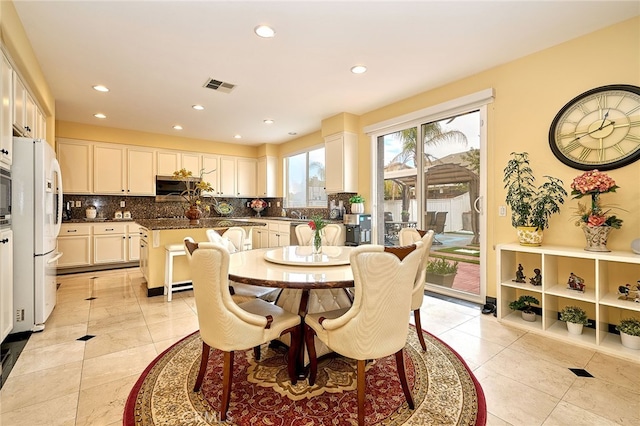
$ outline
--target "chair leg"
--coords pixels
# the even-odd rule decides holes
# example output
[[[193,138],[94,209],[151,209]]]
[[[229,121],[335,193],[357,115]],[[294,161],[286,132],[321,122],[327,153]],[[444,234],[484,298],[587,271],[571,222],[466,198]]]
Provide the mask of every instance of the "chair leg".
[[[415,325],[419,340],[423,351],[426,351],[426,344],[424,338],[422,329],[421,324],[420,309],[417,309],[413,311],[414,315]]]
[[[207,365],[210,351],[210,347],[207,343],[203,342],[200,367],[194,387],[194,392],[198,392],[200,389],[206,370]]]
[[[254,353],[254,359],[257,361],[259,361],[261,357],[260,345],[253,347]]]
[[[315,332],[312,328],[305,324],[305,344],[309,357],[309,386],[312,386],[315,382],[316,377],[317,373],[317,357],[315,349],[314,340]]]
[[[290,336],[290,345],[288,351],[288,358],[287,365],[289,377],[292,384],[295,385],[297,384],[297,375],[296,366],[297,356],[300,350],[300,346],[302,338],[300,334],[300,326],[296,326],[289,330]]]
[[[223,391],[220,410],[220,415],[221,421],[225,421],[230,403],[230,398],[231,392],[233,371],[234,357],[234,351],[230,351],[228,352],[224,352],[223,381]]]
[[[365,370],[366,360],[357,360],[357,387],[358,409],[358,426],[364,426],[365,408],[364,409],[365,401],[365,389],[366,385]]]
[[[405,372],[404,362],[403,349],[399,350],[401,351],[396,352],[395,356],[396,358],[396,362],[398,374],[400,379],[403,391],[409,407],[410,409],[414,409],[414,403],[408,385]]]

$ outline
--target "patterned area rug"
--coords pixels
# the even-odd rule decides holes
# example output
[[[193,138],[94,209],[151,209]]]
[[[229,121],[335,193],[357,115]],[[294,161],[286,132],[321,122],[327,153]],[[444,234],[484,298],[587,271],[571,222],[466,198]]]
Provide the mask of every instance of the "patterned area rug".
[[[125,407],[123,425],[214,425],[227,424],[241,426],[279,425],[283,426],[344,425],[357,425],[356,362],[339,356],[332,356],[319,362],[316,384],[310,388],[305,379],[292,386],[287,375],[285,349],[263,345],[261,362],[254,362],[252,350],[236,352],[231,401],[226,422],[218,422],[218,409],[222,393],[222,352],[212,350],[206,375],[200,392],[194,393],[192,389],[198,370],[202,344],[198,331],[177,343],[159,356],[148,366],[132,389]],[[435,337],[425,332],[427,352],[422,351],[412,325],[405,349],[405,366],[416,409],[409,410],[396,372],[395,357],[391,356],[368,363],[366,373],[367,388],[365,424],[372,425],[484,425],[486,421],[486,405],[482,389],[464,362],[452,349]]]

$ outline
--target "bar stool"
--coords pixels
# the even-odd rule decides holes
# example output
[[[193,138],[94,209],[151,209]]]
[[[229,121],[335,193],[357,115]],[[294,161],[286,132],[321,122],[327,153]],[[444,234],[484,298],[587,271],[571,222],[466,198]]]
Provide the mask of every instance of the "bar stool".
[[[173,266],[174,258],[178,256],[185,256],[186,254],[184,244],[170,244],[165,246],[165,269],[164,290],[164,294],[167,295],[167,301],[172,301],[172,294],[174,291],[186,289],[192,289],[193,287],[190,280],[179,281],[173,282]],[[182,284],[177,289],[173,286],[178,284]]]

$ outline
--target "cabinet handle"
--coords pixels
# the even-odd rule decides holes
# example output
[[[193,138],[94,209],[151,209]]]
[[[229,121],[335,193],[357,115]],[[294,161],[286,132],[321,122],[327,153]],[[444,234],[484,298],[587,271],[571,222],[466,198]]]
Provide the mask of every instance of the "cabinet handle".
[[[65,232],[70,233],[74,233],[78,231],[75,229],[71,229],[73,230],[68,230]]]
[[[123,189],[120,191],[125,192],[125,190]]]
[[[3,155],[4,154],[8,155],[9,153],[9,151],[4,149],[1,149],[0,151]]]
[[[105,231],[112,231],[115,229],[113,228],[105,228]]]
[[[9,239],[7,238],[0,240],[0,243],[4,244],[9,242]]]

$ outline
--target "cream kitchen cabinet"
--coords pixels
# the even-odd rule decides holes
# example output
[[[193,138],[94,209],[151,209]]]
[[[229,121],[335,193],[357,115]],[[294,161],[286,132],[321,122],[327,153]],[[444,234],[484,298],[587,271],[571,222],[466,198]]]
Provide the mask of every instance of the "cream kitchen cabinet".
[[[220,193],[215,195],[227,197],[256,197],[257,159],[239,157],[221,156],[219,161],[220,169],[219,177]]]
[[[140,247],[141,235],[140,231],[141,227],[135,223],[131,223],[126,225],[127,245],[127,261],[131,262],[140,260]]]
[[[276,197],[276,184],[277,162],[277,158],[272,156],[266,156],[264,157],[260,157],[257,161],[257,180],[256,178],[257,190],[256,195],[260,197]]]
[[[93,264],[110,263],[120,263],[126,261],[127,251],[126,224],[109,222],[99,225],[94,225],[94,242],[93,246],[94,252]]]
[[[149,149],[120,146],[114,144],[106,145],[94,144],[93,149],[93,192],[99,194],[144,195],[155,195],[154,151]]]
[[[286,246],[290,244],[290,229],[291,227],[289,221],[268,221],[267,223],[269,235],[269,247],[277,247]]]
[[[325,171],[326,185],[325,189],[327,193],[354,192],[358,192],[358,140],[356,134],[344,132],[325,137]]]
[[[160,150],[156,152],[157,170],[157,175],[164,176],[171,176],[174,172],[183,168],[189,171],[191,171],[194,176],[198,176],[201,168],[201,155],[196,153],[175,151],[168,151]]]
[[[209,182],[214,191],[203,193],[206,195],[215,196],[220,195],[220,156],[206,154],[202,155],[202,159],[203,179]]]
[[[13,125],[20,135],[27,137],[35,137],[36,133],[36,113],[37,107],[33,98],[16,72],[14,70],[13,75]]]
[[[0,343],[10,333],[13,328],[13,236],[12,229],[0,230]]]
[[[65,194],[91,194],[93,189],[93,154],[92,145],[86,142],[63,139],[57,139],[57,156],[60,164],[63,184],[63,189]]]
[[[0,97],[1,101],[0,122],[0,161],[8,166],[12,164],[12,157],[13,151],[12,147],[13,139],[13,98],[12,87],[13,71],[11,65],[4,55],[2,55],[0,66]]]
[[[221,156],[219,160],[220,169],[219,180],[220,189],[218,195],[226,197],[231,197],[235,196],[236,190],[236,159],[232,157]]]
[[[139,227],[140,239],[139,262],[139,266],[140,270],[144,277],[148,283],[150,279],[150,269],[149,265],[150,251],[149,243],[151,234],[149,229],[143,227]]]
[[[269,231],[268,226],[261,227],[263,226],[254,227],[251,232],[252,236],[252,249],[266,248],[270,247],[269,236]],[[266,221],[262,223],[267,223]]]
[[[57,240],[58,252],[64,253],[59,259],[57,265],[58,268],[89,266],[92,264],[92,259],[93,233],[91,224],[67,224],[63,223]]]

